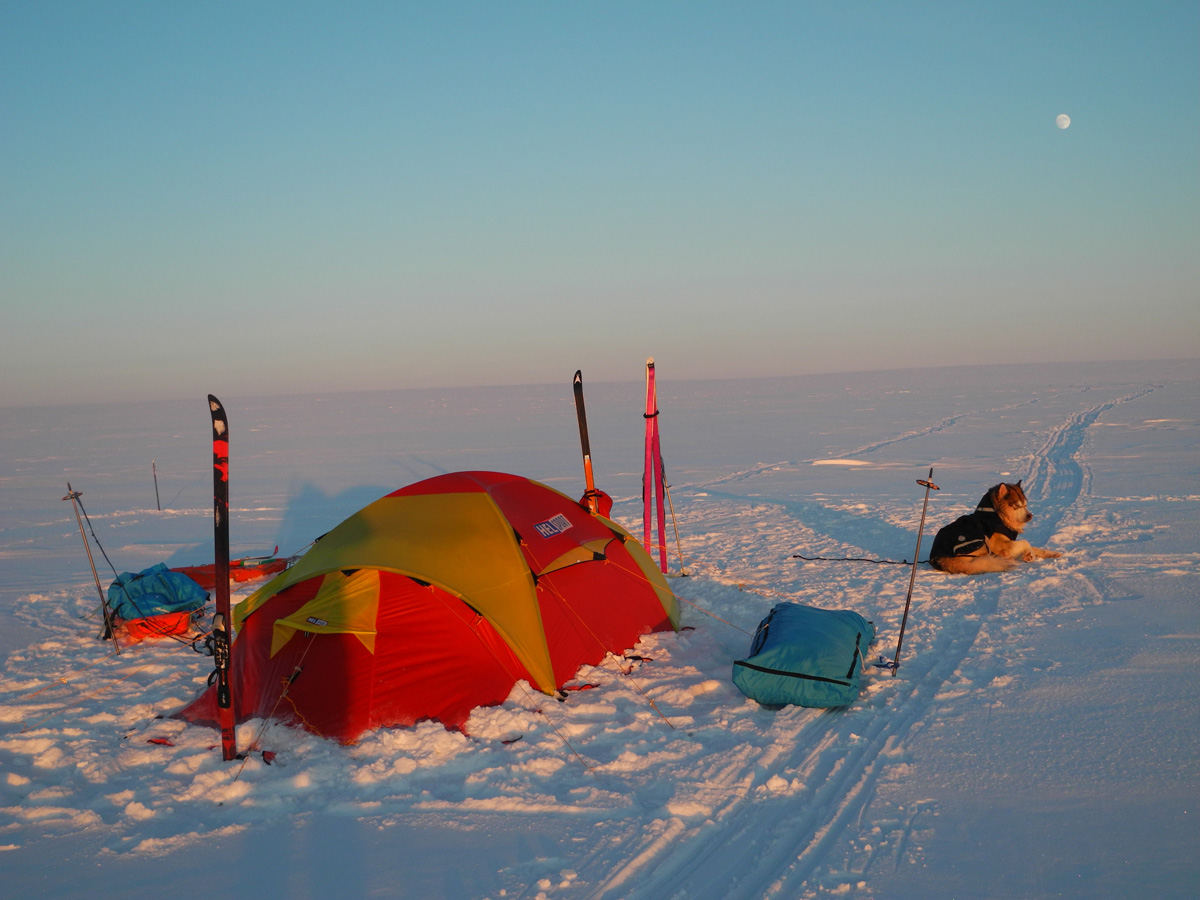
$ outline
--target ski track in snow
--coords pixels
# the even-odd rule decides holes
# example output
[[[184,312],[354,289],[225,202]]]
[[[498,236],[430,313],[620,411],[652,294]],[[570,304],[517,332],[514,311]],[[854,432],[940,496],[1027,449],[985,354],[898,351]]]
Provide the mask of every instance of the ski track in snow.
[[[1049,511],[1042,520],[1050,522],[1048,526],[1040,524],[1030,530],[1034,535],[1054,527],[1066,510],[1080,496],[1084,486],[1084,470],[1077,457],[1083,446],[1089,427],[1105,412],[1123,403],[1130,402],[1151,393],[1156,387],[1149,387],[1117,399],[1094,406],[1071,415],[1062,425],[1052,431],[1039,451],[1033,455],[1028,465],[1026,478],[1031,489],[1030,499],[1044,502]]]
[[[829,852],[870,803],[876,784],[887,766],[905,760],[905,740],[960,671],[988,616],[997,611],[1013,574],[1001,582],[972,584],[973,601],[961,616],[941,619],[932,642],[903,656],[897,677],[874,677],[858,703],[844,710],[802,712],[808,719],[800,730],[782,731],[775,742],[760,750],[710,759],[693,785],[681,785],[675,802],[685,806],[689,794],[739,792],[696,822],[682,816],[658,821],[659,827],[628,832],[622,840],[628,861],[616,871],[599,878],[586,861],[578,864],[579,882],[596,884],[588,900],[683,899],[694,896],[794,898],[815,896],[822,888],[819,873],[830,868]],[[1050,433],[1028,462],[1026,479],[1043,502],[1039,508],[1039,531],[1050,534],[1083,493],[1085,478],[1078,457],[1090,426],[1106,411],[1149,394],[1152,387],[1073,413]],[[893,846],[892,870],[899,868],[907,852],[919,807],[877,844]],[[959,414],[928,428],[859,448],[848,457],[944,429],[966,417]],[[788,463],[764,464],[696,487],[748,480],[755,475],[785,469]],[[846,887],[855,884],[855,872],[834,872],[832,881]],[[875,849],[860,864],[859,877],[877,861]],[[600,848],[591,863],[602,868],[609,854]],[[767,504],[765,497],[746,497],[745,502]],[[797,783],[811,787],[795,792],[791,786]]]
[[[979,410],[955,414],[931,425],[916,429],[888,438],[870,443],[836,455],[840,459],[851,460],[887,447],[921,438],[947,430],[963,420],[979,414]],[[811,464],[815,460],[805,460],[801,462],[783,461],[761,463],[749,468],[686,486],[688,490],[695,491],[716,486],[743,482],[767,473],[793,470],[806,463]],[[1039,403],[1042,398],[1033,398],[1020,402],[990,409],[987,412],[999,413]],[[1115,401],[1103,407],[1107,409],[1121,401]],[[1096,414],[1105,411],[1101,409]]]
[[[946,430],[959,422],[978,414],[978,410],[948,417],[932,425],[904,433],[894,437],[868,444],[841,455],[852,458],[870,453],[886,447],[924,437]],[[1002,412],[1020,408],[1041,402],[1039,397],[989,410],[989,412]]]

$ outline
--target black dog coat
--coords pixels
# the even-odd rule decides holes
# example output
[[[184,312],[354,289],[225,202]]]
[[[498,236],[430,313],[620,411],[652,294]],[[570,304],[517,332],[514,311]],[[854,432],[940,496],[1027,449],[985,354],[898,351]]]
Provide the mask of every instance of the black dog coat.
[[[973,513],[959,518],[937,532],[930,553],[930,559],[977,554],[981,547],[986,549],[986,539],[997,533],[1014,540],[1018,540],[1018,533],[1004,524],[993,507],[989,492],[982,497]]]

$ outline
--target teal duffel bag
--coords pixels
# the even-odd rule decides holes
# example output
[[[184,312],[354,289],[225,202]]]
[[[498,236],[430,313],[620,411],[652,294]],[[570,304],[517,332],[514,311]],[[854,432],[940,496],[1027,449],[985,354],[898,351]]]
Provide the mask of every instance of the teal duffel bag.
[[[795,603],[776,605],[756,629],[749,657],[733,664],[733,683],[747,696],[766,706],[778,707],[789,704],[821,708],[845,706],[853,702],[860,693],[865,651],[875,636],[874,624],[851,610],[826,610]]]

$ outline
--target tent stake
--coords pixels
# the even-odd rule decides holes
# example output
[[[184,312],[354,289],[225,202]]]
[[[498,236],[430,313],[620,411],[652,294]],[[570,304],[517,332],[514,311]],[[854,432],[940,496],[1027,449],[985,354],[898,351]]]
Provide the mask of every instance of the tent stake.
[[[930,490],[941,490],[938,486],[932,482],[932,470],[931,466],[927,480],[917,480],[918,484],[922,485],[926,488],[924,501],[918,531],[916,548],[914,556],[903,616],[895,654],[891,667],[893,678],[897,674],[900,663],[900,654],[911,602],[922,537]]]

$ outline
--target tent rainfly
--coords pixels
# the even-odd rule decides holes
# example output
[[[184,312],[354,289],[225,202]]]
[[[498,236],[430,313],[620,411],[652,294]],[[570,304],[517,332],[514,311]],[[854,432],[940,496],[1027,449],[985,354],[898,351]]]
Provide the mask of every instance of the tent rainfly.
[[[236,608],[232,664],[236,719],[276,718],[348,744],[370,729],[435,719],[454,729],[463,729],[473,707],[501,704],[519,679],[550,695],[567,683],[582,665],[599,663],[607,653],[627,650],[645,633],[679,628],[676,599],[649,555],[620,526],[543,484],[515,475],[477,471],[441,475],[395,491],[360,510],[325,535],[296,564],[271,580]],[[215,687],[211,687],[178,715],[195,723],[216,724]]]

